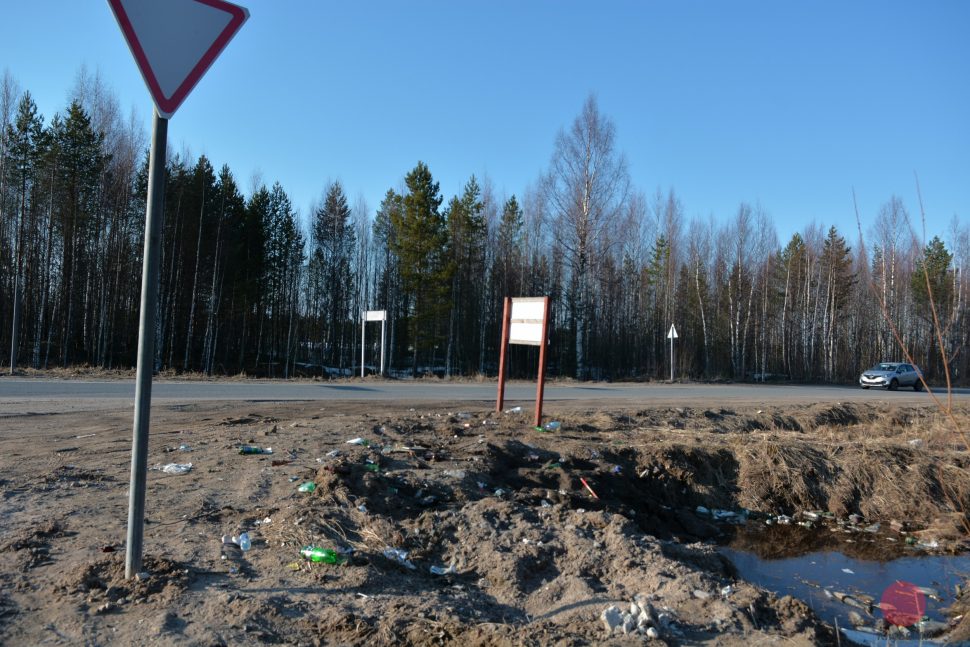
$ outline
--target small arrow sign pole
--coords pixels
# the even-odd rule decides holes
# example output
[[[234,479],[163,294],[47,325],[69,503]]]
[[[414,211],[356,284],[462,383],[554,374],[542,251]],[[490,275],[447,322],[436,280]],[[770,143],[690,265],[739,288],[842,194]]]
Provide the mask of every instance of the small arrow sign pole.
[[[673,323],[670,328],[667,336],[670,341],[670,379],[672,383],[674,380],[674,341],[678,336],[677,332]]]

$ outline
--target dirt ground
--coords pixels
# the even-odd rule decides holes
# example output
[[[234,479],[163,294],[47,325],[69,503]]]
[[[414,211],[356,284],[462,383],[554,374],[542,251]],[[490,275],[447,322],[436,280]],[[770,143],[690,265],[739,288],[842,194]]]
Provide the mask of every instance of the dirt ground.
[[[938,540],[941,550],[964,551],[970,490],[967,446],[937,409],[882,404],[686,409],[558,404],[545,412],[562,427],[549,433],[532,428],[528,406],[523,413],[495,413],[488,405],[422,405],[414,409],[355,402],[154,405],[151,428],[143,578],[124,579],[131,440],[131,408],[0,417],[0,643],[12,645],[111,645],[391,644],[540,645],[630,644],[791,645],[836,644],[835,632],[795,598],[780,598],[741,580],[716,545],[731,542],[737,526],[719,522],[701,509],[749,512],[749,526],[777,514],[830,513],[833,526],[852,515],[905,527],[907,537]],[[601,615],[612,604],[625,614],[636,601],[640,631],[608,633]],[[305,544],[336,549],[343,564],[311,563],[299,555]],[[249,533],[253,547],[245,552],[222,537]],[[272,454],[242,455],[240,446],[272,447]],[[190,464],[185,474],[165,473],[166,464]],[[961,409],[957,420],[966,429],[970,412]],[[297,491],[308,480],[316,484],[313,492]]]

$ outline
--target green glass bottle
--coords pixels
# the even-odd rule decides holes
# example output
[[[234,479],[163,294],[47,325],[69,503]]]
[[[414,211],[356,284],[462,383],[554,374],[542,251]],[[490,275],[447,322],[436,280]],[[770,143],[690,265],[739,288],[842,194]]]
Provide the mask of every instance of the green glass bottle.
[[[301,555],[313,562],[320,562],[332,564],[341,564],[344,560],[343,556],[337,554],[335,550],[311,546],[305,546],[300,551]]]

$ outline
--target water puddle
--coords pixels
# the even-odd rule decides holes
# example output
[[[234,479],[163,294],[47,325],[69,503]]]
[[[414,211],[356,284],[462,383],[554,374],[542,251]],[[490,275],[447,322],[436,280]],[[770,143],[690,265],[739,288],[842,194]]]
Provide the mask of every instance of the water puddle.
[[[920,587],[924,614],[930,621],[925,626],[949,620],[942,611],[954,602],[956,586],[965,586],[970,574],[970,554],[950,555],[928,554],[898,542],[887,541],[886,537],[858,537],[849,543],[843,538],[836,539],[825,529],[807,530],[791,527],[766,530],[740,530],[731,543],[719,549],[735,566],[741,579],[754,583],[781,596],[790,595],[805,602],[824,620],[841,628],[852,629],[851,613],[857,623],[863,621],[866,627],[872,627],[886,615],[879,602],[898,599],[900,581]],[[873,637],[876,642],[865,642],[866,635],[853,634],[850,630],[850,637],[861,644],[887,644],[886,636]],[[915,629],[911,636],[918,645],[919,633]],[[908,645],[908,641],[899,640],[888,644]],[[923,645],[936,644],[924,640]]]

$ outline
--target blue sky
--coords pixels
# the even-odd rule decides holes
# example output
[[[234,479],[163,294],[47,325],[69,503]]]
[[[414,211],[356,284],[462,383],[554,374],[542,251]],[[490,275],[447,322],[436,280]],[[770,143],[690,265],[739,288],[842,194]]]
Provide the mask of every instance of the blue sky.
[[[252,17],[171,120],[168,146],[208,155],[216,165],[228,163],[245,189],[257,171],[268,184],[278,179],[304,215],[331,179],[340,179],[352,200],[362,195],[372,210],[420,159],[428,163],[447,199],[473,174],[488,177],[500,195],[519,194],[547,168],[557,132],[571,123],[591,91],[614,124],[635,185],[646,193],[674,188],[689,216],[731,218],[740,202],[759,203],[775,221],[781,243],[813,221],[838,227],[853,244],[857,237],[851,192],[855,189],[865,229],[892,194],[899,195],[918,220],[915,173],[919,175],[930,233],[945,234],[954,215],[966,222],[970,207],[970,2],[694,2],[532,0],[323,2],[315,0],[243,0]],[[0,63],[33,95],[45,117],[63,110],[80,65],[99,71],[126,110],[133,107],[150,128],[151,100],[105,1],[8,2],[0,10]]]

